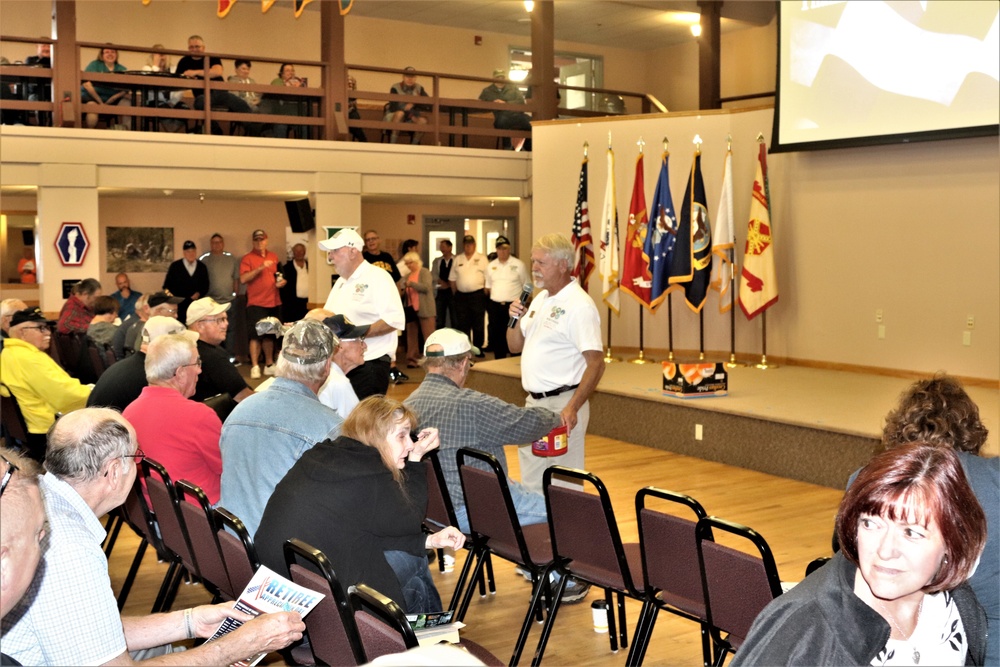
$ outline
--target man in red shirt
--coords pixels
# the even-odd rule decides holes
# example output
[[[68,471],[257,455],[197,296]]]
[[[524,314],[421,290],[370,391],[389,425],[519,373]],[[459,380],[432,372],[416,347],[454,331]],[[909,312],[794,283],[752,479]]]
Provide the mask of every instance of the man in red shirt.
[[[259,362],[261,350],[263,348],[265,363],[264,374],[274,375],[274,336],[270,335],[262,336],[257,333],[255,325],[258,321],[270,317],[279,318],[281,301],[278,290],[285,285],[285,280],[280,277],[277,254],[267,250],[268,236],[263,229],[253,231],[253,250],[242,258],[240,268],[240,282],[247,286],[247,322],[249,329],[249,353],[251,364],[251,379],[258,379],[262,376]]]
[[[57,330],[60,334],[78,333],[85,334],[94,316],[93,304],[97,297],[102,296],[102,287],[97,279],[89,278],[81,281],[73,286],[70,297],[63,306],[58,319]]]

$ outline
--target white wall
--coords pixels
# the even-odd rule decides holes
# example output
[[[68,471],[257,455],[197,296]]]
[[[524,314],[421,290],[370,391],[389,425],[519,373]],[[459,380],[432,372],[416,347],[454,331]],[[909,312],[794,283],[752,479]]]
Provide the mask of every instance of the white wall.
[[[773,231],[781,296],[767,315],[767,352],[770,357],[787,357],[822,364],[864,366],[922,372],[943,370],[965,377],[1000,379],[1000,147],[997,137],[773,155],[769,157]],[[606,176],[604,148],[612,131],[615,150],[620,236],[623,243],[639,136],[647,141],[645,164],[646,200],[649,205],[659,168],[662,137],[670,137],[671,192],[679,211],[693,152],[692,139],[697,132],[703,139],[703,170],[711,217],[716,216],[727,133],[732,133],[736,230],[740,261],[746,232],[758,132],[770,137],[772,111],[697,113],[577,123],[556,121],[536,125],[533,173],[535,236],[554,231],[569,234],[584,140],[591,145],[589,203],[596,235]],[[729,319],[718,313],[718,296],[712,291],[705,308],[705,349],[729,354]],[[674,349],[698,350],[698,319],[677,295],[673,296]],[[613,344],[638,347],[638,306],[624,295],[622,315],[614,320]],[[749,324],[740,312],[736,317],[737,353],[761,353],[760,317]],[[652,317],[646,316],[645,346],[667,349],[667,314],[664,306]],[[975,318],[971,347],[961,344],[969,314]],[[875,313],[882,309],[887,337],[878,340]],[[590,293],[600,299],[600,281],[595,272]]]

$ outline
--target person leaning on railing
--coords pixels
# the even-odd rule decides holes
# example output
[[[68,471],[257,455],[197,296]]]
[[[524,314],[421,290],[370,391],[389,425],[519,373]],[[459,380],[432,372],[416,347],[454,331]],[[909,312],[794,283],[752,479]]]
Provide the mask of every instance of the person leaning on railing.
[[[132,102],[128,89],[118,89],[106,86],[95,85],[90,81],[84,81],[81,90],[81,101],[86,105],[104,104],[108,105],[131,106]],[[127,68],[118,62],[118,50],[112,47],[108,46],[102,48],[98,57],[86,66],[85,71],[99,73],[125,72]],[[100,116],[95,113],[86,113],[86,126],[92,129],[96,127]],[[132,126],[132,120],[130,116],[123,116],[120,123],[125,129],[130,130]]]

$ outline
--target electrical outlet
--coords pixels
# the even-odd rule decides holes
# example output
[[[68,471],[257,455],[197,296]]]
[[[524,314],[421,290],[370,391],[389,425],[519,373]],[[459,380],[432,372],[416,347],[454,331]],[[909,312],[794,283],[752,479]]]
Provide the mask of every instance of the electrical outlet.
[[[881,308],[876,310],[876,314],[875,319],[876,323],[882,323],[883,321],[883,311]]]
[[[695,441],[703,441],[703,425],[699,424],[695,424]]]
[[[963,346],[971,346],[971,331],[963,331]]]
[[[886,328],[884,324],[880,324],[877,329],[877,335],[878,339],[885,339],[886,335]]]
[[[967,318],[966,323],[966,327],[970,330],[974,328],[975,323],[974,316],[970,314]]]

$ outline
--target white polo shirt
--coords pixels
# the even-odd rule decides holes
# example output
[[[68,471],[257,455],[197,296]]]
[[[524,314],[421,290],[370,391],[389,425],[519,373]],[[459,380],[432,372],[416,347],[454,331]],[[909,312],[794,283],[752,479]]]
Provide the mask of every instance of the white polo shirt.
[[[336,314],[343,314],[354,323],[360,325],[371,324],[379,320],[398,330],[405,329],[405,317],[399,292],[389,273],[383,269],[372,265],[366,261],[362,261],[349,278],[339,277],[330,292],[324,308]],[[384,355],[395,356],[398,333],[393,331],[379,336],[366,336],[367,350],[364,357],[366,361],[376,359]]]
[[[480,253],[474,253],[470,259],[464,253],[455,256],[448,281],[456,282],[457,291],[465,293],[477,291],[485,287],[486,276],[488,261],[485,256]]]
[[[528,392],[540,393],[579,383],[586,369],[583,351],[603,351],[599,313],[591,297],[573,280],[553,296],[545,289],[537,295],[519,323],[525,339],[521,360],[522,386]]]
[[[511,255],[506,263],[501,263],[499,259],[495,259],[489,263],[485,285],[490,291],[490,300],[501,303],[508,303],[519,299],[523,287],[529,280],[528,272],[524,262]]]

